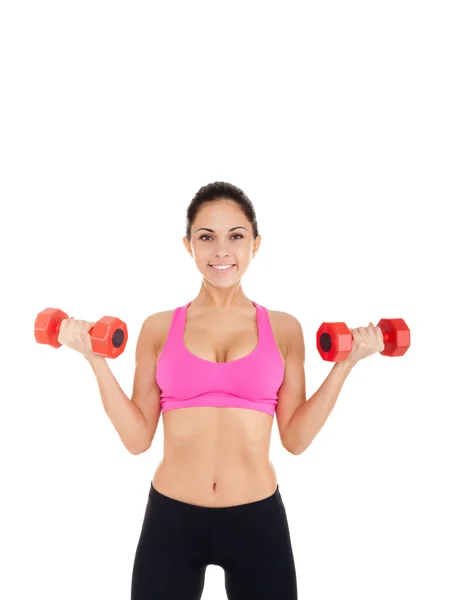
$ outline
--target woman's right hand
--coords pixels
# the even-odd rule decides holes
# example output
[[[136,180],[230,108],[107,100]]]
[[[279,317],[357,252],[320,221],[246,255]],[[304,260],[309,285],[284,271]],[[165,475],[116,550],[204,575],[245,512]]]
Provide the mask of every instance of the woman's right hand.
[[[82,354],[88,359],[98,355],[93,352],[91,339],[89,332],[96,323],[82,320],[77,320],[72,317],[70,317],[61,322],[58,338],[58,342]]]

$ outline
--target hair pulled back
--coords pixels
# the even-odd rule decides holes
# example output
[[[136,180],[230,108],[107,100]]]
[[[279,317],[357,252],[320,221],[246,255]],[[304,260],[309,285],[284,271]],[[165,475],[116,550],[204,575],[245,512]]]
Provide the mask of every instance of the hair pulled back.
[[[189,241],[191,240],[191,228],[201,208],[206,204],[223,200],[231,201],[238,205],[252,225],[253,234],[254,240],[259,234],[255,210],[253,204],[246,194],[241,189],[230,183],[226,182],[216,181],[200,188],[194,197],[191,201],[187,210],[186,223],[186,236]]]

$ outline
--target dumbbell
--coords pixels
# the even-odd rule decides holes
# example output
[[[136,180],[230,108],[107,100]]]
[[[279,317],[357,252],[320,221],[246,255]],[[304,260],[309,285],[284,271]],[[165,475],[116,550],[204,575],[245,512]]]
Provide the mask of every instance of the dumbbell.
[[[339,362],[344,360],[350,355],[353,341],[352,333],[344,322],[328,323],[324,322],[317,331],[316,338],[318,351],[324,360],[335,362]],[[385,349],[379,353],[385,356],[395,357],[404,355],[410,346],[410,331],[404,320],[400,319],[381,319],[377,325],[382,330]]]
[[[92,349],[94,353],[107,358],[116,358],[124,351],[128,338],[127,325],[117,317],[105,316],[98,321],[94,325],[89,331],[92,345]],[[48,308],[38,313],[34,326],[34,333],[36,341],[41,344],[49,345],[58,349],[61,345],[58,340],[61,323],[64,319],[68,319],[68,314],[59,309],[53,308]]]

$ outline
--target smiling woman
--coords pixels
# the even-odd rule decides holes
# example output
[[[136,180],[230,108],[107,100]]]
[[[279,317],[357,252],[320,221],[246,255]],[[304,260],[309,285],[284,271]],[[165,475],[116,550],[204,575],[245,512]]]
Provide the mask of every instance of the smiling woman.
[[[187,600],[201,598],[207,565],[214,564],[223,567],[228,598],[232,600],[272,599],[297,600],[296,572],[287,517],[274,468],[269,458],[269,448],[275,412],[282,445],[294,455],[303,451],[297,436],[291,436],[289,424],[294,414],[305,402],[304,349],[302,328],[296,318],[287,313],[268,309],[245,295],[241,280],[259,251],[261,240],[253,204],[240,189],[228,183],[216,182],[201,188],[188,207],[184,246],[203,278],[198,295],[186,304],[148,316],[143,323],[136,346],[136,365],[131,402],[123,393],[104,359],[94,354],[87,357],[96,375],[105,410],[124,444],[135,455],[150,449],[161,414],[164,428],[164,455],[152,479],[141,532],[137,545],[132,578],[132,600],[175,598]]]
[[[202,276],[201,288],[196,298],[183,306],[151,315],[143,324],[136,351],[136,368],[132,402],[142,412],[145,432],[133,446],[133,453],[138,454],[150,448],[161,413],[164,426],[164,456],[153,477],[133,569],[133,600],[148,598],[201,598],[207,564],[215,564],[224,567],[226,589],[230,599],[297,598],[296,574],[287,519],[274,468],[269,458],[271,430],[283,383],[289,342],[290,315],[265,308],[244,294],[241,280],[257,254],[261,243],[254,207],[242,190],[226,182],[215,182],[200,189],[188,207],[184,245]],[[303,364],[299,359],[295,403],[302,404],[304,397]]]

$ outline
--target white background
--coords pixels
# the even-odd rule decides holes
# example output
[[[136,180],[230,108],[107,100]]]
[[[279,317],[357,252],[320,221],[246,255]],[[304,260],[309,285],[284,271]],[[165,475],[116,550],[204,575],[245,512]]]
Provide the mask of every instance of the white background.
[[[325,426],[305,453],[293,457],[282,448],[274,422],[271,455],[288,515],[301,600],[426,598],[441,600],[450,598],[449,566],[448,415],[448,218],[450,149],[449,20],[445,2],[210,2],[16,2],[3,2],[0,14],[2,291],[1,405],[0,596],[6,600],[27,598],[109,600],[129,598],[132,565],[152,476],[163,455],[162,420],[150,451],[136,457],[127,452],[105,414],[94,375],[83,357],[67,348],[55,349],[36,344],[32,330],[37,312],[51,305],[77,318],[95,321],[107,314],[125,319],[130,332],[126,352],[109,363],[124,392],[131,395],[135,346],[140,326],[148,314],[182,305],[197,296],[202,278],[182,244],[187,206],[199,187],[223,179],[241,187],[255,204],[262,240],[261,250],[241,282],[246,295],[270,309],[287,311],[299,318],[305,334],[307,394],[310,398],[331,370],[315,349],[315,332],[322,321],[344,321],[352,328],[386,317],[403,317],[411,328],[411,347],[404,357],[389,359],[377,354],[359,363],[350,375]],[[225,600],[224,570],[210,565],[206,577],[203,599]]]

